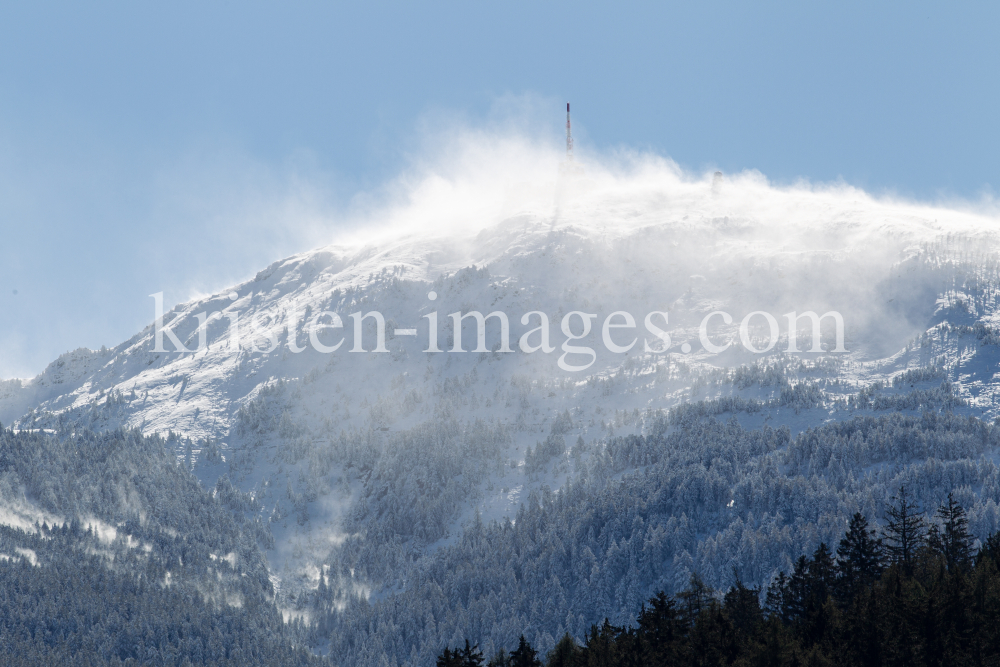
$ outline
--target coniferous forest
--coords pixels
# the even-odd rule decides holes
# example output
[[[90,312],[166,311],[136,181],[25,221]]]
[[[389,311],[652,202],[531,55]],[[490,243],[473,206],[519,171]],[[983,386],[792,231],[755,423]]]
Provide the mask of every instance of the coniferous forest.
[[[339,634],[334,607],[324,615],[283,617],[262,551],[270,543],[249,498],[223,478],[207,493],[184,465],[179,465],[168,440],[122,429],[100,433],[82,429],[51,434],[0,429],[0,492],[6,500],[0,534],[0,654],[3,664],[293,665],[343,663],[346,652],[332,641],[326,657],[316,656],[317,636]],[[482,634],[434,650],[442,667],[549,665],[891,665],[1000,665],[1000,534],[977,534],[959,493],[948,494],[936,509],[920,502],[909,486],[901,484],[871,523],[862,511],[842,518],[846,531],[791,561],[789,569],[767,579],[732,567],[726,589],[712,583],[694,566],[687,583],[632,606],[632,623],[597,618],[581,632],[563,633],[547,646],[532,645],[533,620],[514,633],[517,643],[495,642],[488,653],[478,647]],[[962,451],[969,433],[991,443],[995,426],[972,420],[926,414],[921,418],[862,419],[801,434],[791,442],[783,431],[745,431],[732,422],[700,421],[686,424],[677,437],[615,439],[607,443],[608,460],[624,464],[690,448],[676,446],[695,440],[745,450],[760,438],[763,450],[782,446],[793,460],[804,449],[848,438],[858,446],[857,429],[870,427],[886,446],[920,437],[925,448],[939,441]],[[599,505],[575,491],[522,507],[515,523],[474,527],[419,587],[440,590],[441,608],[462,609],[450,590],[465,578],[488,595],[489,576],[474,577],[473,567],[515,578],[524,595],[559,609],[544,590],[532,589],[529,573],[537,570],[530,547],[550,530],[568,530],[571,516],[590,517]],[[607,558],[578,582],[567,569],[558,578],[600,603],[597,571],[614,574]],[[641,497],[632,484],[607,497],[607,518]],[[385,641],[410,641],[410,624],[372,626],[370,631]],[[297,602],[306,609],[328,600],[330,587],[321,577],[317,590]],[[695,475],[683,470],[673,483],[669,475],[650,475],[680,492]],[[635,510],[650,518],[662,503],[650,502]],[[447,618],[436,613],[419,618],[421,624]],[[546,538],[546,544],[574,544],[575,540]],[[529,619],[545,620],[540,608]],[[524,530],[538,535],[525,543]],[[432,664],[433,656],[410,664]]]
[[[443,649],[436,667],[602,667],[742,665],[935,666],[1000,665],[1000,534],[992,535],[975,551],[964,509],[950,496],[929,522],[902,487],[886,515],[884,530],[874,530],[860,513],[852,517],[849,528],[834,550],[823,542],[811,556],[800,556],[791,573],[781,573],[766,590],[746,586],[734,570],[732,586],[725,592],[715,591],[693,575],[688,587],[672,597],[661,592],[646,602],[632,625],[616,626],[607,621],[591,627],[581,644],[567,634],[543,657],[521,636],[517,646],[501,650],[487,660],[476,645]]]
[[[273,592],[262,553],[253,540],[253,525],[226,505],[224,483],[211,495],[201,490],[191,473],[178,465],[160,437],[144,437],[136,431],[62,433],[58,436],[0,429],[0,494],[6,501],[0,533],[0,665],[306,665],[320,662],[297,641],[298,622],[285,623],[273,603]]]

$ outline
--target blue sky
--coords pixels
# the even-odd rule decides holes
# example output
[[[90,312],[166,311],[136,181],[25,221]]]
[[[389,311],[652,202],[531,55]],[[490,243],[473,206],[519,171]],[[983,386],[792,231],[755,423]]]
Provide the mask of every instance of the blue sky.
[[[295,223],[305,211],[324,211],[325,236],[335,238],[338,213],[348,210],[358,193],[376,192],[426,148],[427,127],[496,125],[516,117],[540,136],[561,136],[563,102],[572,100],[578,140],[601,152],[622,147],[654,152],[696,171],[758,169],[774,182],[844,180],[873,192],[926,200],[991,200],[1000,185],[1000,4],[842,2],[794,3],[382,3],[245,2],[101,3],[0,3],[0,377],[33,375],[64,350],[117,344],[152,320],[150,293],[163,290],[169,303],[246,278],[270,262],[316,242],[316,227]]]

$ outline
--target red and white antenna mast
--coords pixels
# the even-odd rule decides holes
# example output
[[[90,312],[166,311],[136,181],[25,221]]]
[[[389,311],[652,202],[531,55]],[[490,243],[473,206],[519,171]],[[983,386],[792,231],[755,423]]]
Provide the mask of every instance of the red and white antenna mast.
[[[567,101],[566,109],[567,113],[566,120],[566,146],[567,160],[573,161],[573,140],[571,134],[570,107],[570,103]]]

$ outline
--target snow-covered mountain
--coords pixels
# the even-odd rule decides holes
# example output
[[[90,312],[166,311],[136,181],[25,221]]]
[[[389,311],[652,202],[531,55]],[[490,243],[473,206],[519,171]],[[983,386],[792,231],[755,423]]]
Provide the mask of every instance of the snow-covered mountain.
[[[997,530],[995,440],[943,455],[904,448],[880,457],[817,455],[798,434],[825,424],[900,413],[899,418],[949,412],[989,419],[997,416],[999,226],[992,215],[871,197],[851,187],[771,186],[757,174],[695,179],[662,162],[641,160],[611,169],[595,164],[569,169],[548,153],[532,153],[504,172],[423,179],[376,223],[333,244],[275,262],[248,281],[171,309],[161,321],[191,352],[180,354],[154,323],[115,348],[67,352],[34,379],[0,381],[0,421],[22,429],[137,428],[146,433],[172,433],[177,456],[211,489],[223,475],[244,494],[247,510],[270,520],[269,564],[288,613],[317,617],[321,635],[356,664],[376,663],[382,654],[419,665],[445,642],[457,643],[475,628],[487,649],[528,626],[541,649],[592,620],[579,610],[630,617],[647,589],[670,587],[695,572],[721,586],[735,563],[761,580],[842,528],[834,517],[852,506],[878,518],[886,494],[900,479],[921,478],[928,503],[946,486],[963,486],[976,529]],[[564,556],[576,564],[589,557],[610,588],[599,604],[568,584],[524,584],[555,619],[551,628],[464,591],[464,616],[421,618],[419,593],[440,567],[454,568],[488,531],[512,530],[553,503],[620,502],[621,522],[638,520],[629,505],[647,503],[652,483],[680,470],[671,491],[690,499],[619,531],[640,540],[629,567],[624,538],[593,537],[596,546]],[[459,352],[451,313],[506,314],[511,352],[504,349],[498,318],[488,319],[481,352],[474,318],[464,318]],[[843,318],[842,352],[833,316],[822,319],[820,351],[814,351],[809,317],[800,317],[790,340],[788,314],[834,312]],[[388,639],[361,626],[399,621],[392,613],[416,615],[409,639]],[[744,487],[754,475],[788,480],[788,488],[766,501]],[[695,466],[711,475],[728,455],[736,457],[719,479],[687,488]],[[385,351],[377,351],[377,318],[364,319],[359,343],[354,321],[374,310],[384,316]],[[541,312],[548,317],[549,348],[529,351],[543,343]],[[696,461],[713,442],[729,452]],[[597,575],[589,570],[574,576],[594,589]],[[944,467],[935,473],[924,470],[931,458]],[[716,424],[693,436],[692,423]],[[644,446],[620,437],[644,435]],[[895,421],[889,433],[911,428]]]

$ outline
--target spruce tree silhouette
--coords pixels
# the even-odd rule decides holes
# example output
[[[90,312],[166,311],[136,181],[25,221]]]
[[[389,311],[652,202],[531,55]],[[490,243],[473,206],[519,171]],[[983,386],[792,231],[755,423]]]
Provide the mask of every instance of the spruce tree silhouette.
[[[953,494],[949,492],[946,503],[937,508],[936,516],[942,521],[943,532],[934,531],[932,537],[929,541],[931,547],[945,558],[949,569],[966,568],[971,565],[974,538],[968,533],[968,521],[964,508],[954,500]]]
[[[927,529],[923,513],[918,511],[918,507],[907,492],[905,486],[901,486],[897,495],[893,497],[894,504],[886,510],[886,526],[885,533],[886,549],[892,563],[901,565],[907,573],[911,572],[915,555],[918,549],[925,544]]]
[[[855,513],[850,521],[847,533],[841,540],[837,549],[837,573],[838,577],[837,588],[838,596],[842,602],[850,602],[858,591],[868,587],[880,577],[884,568],[884,548],[875,530],[870,528],[867,520],[861,513]]]
[[[522,634],[520,637],[518,648],[511,653],[511,667],[541,667],[542,663],[537,657],[537,653],[530,645]]]

